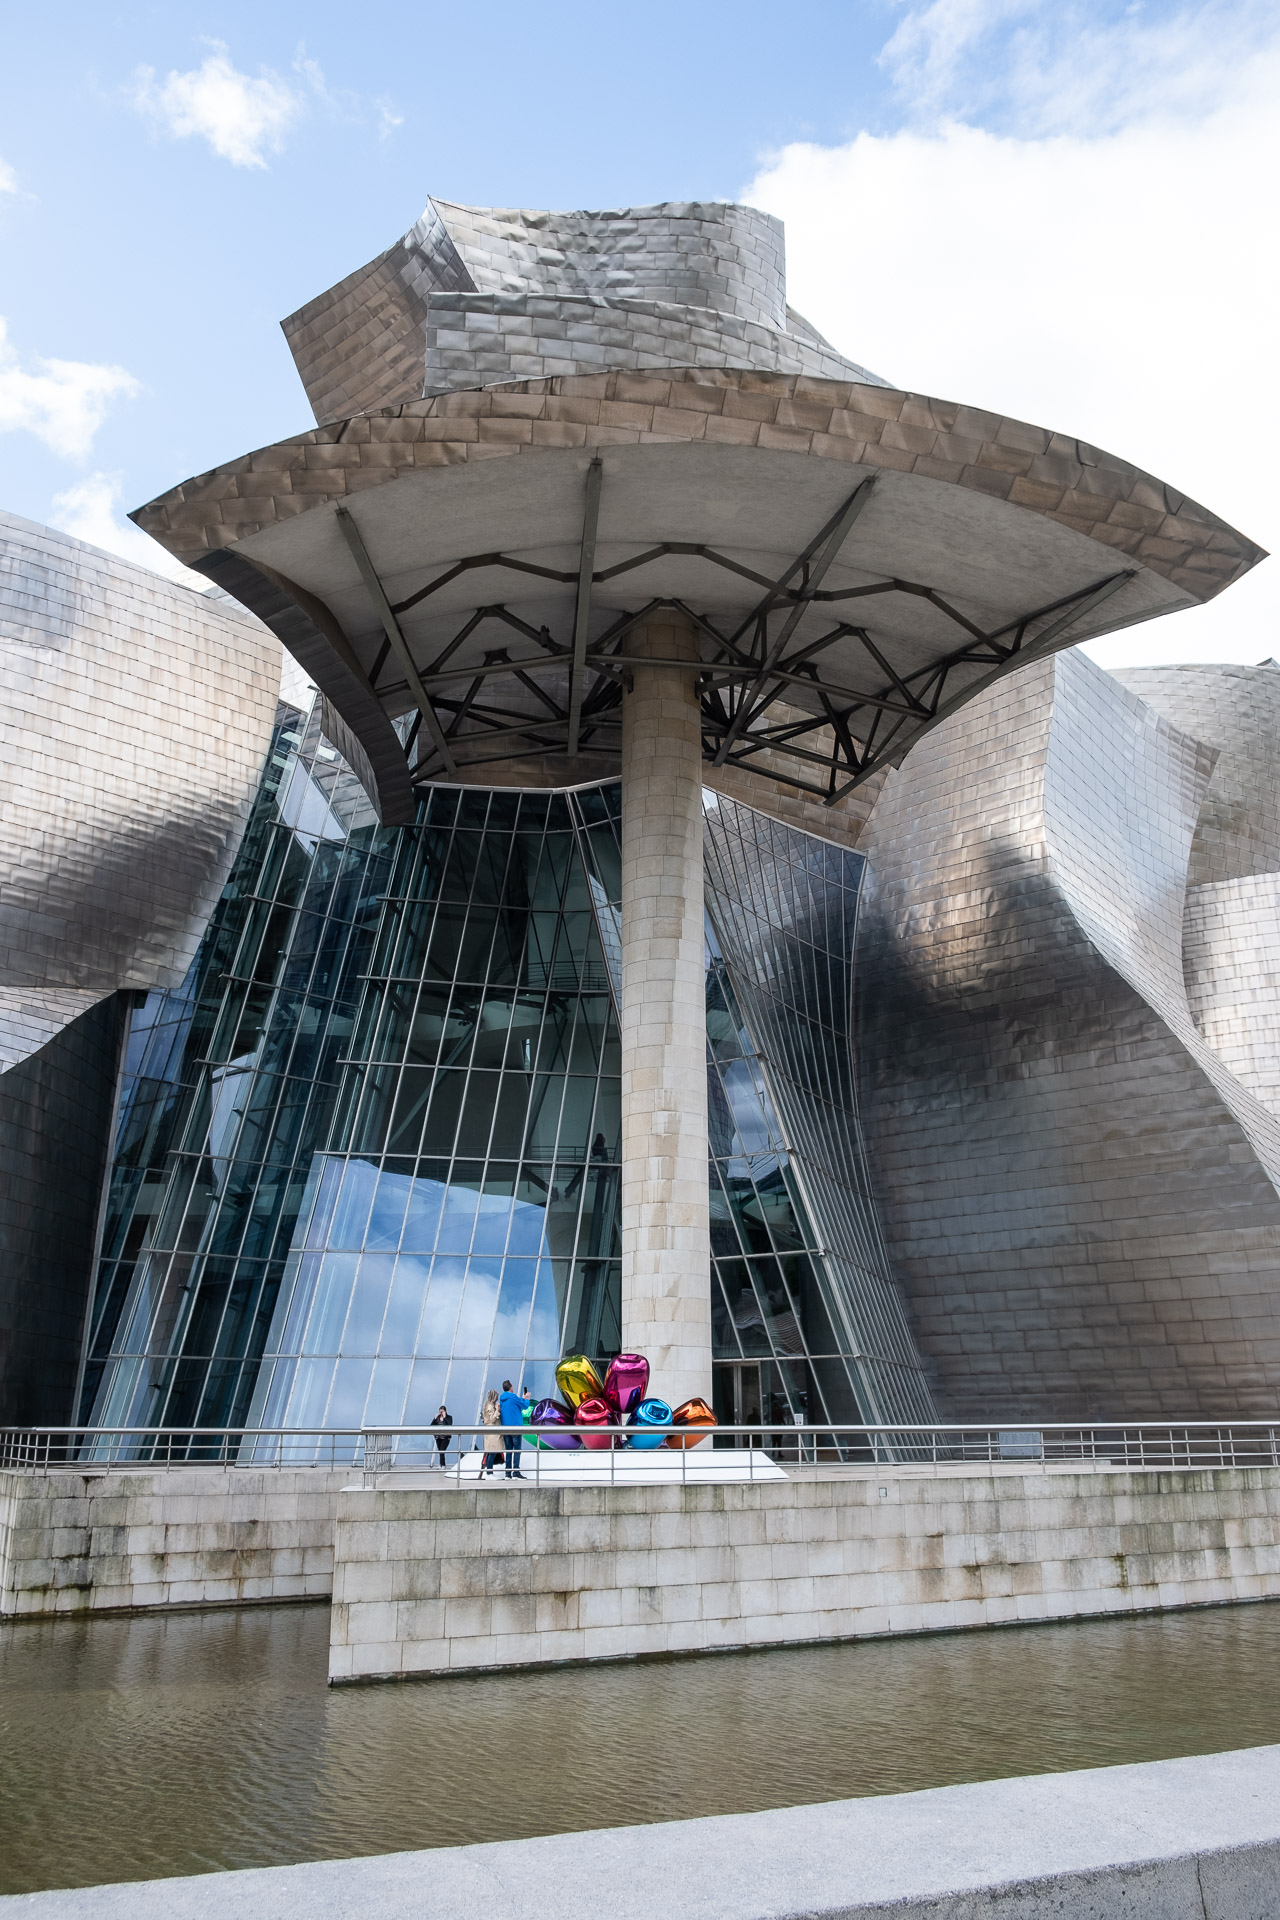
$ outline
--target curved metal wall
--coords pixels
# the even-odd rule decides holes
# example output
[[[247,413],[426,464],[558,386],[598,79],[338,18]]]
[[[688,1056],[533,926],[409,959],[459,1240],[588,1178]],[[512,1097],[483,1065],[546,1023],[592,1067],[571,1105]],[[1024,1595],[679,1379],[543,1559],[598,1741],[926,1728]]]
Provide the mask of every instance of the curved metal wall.
[[[87,1008],[118,989],[169,987],[181,980],[222,891],[259,781],[279,685],[280,650],[272,636],[238,606],[177,585],[55,531],[0,513],[0,974],[0,1072],[27,1058]]]
[[[1171,725],[1079,653],[1029,668],[922,741],[881,795],[862,843],[870,863],[860,947],[860,1050],[869,1151],[890,1249],[947,1413],[984,1419],[1269,1412],[1280,1380],[1280,1212],[1276,1118],[1206,1043],[1192,1018],[1182,978],[1182,927],[1188,863],[1214,765],[1213,751]]]

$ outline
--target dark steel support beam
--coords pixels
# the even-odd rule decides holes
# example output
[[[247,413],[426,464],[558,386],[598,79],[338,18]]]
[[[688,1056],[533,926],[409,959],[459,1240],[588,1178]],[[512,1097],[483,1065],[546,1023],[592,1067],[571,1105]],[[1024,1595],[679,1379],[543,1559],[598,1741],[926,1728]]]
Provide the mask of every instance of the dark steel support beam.
[[[569,694],[567,752],[570,757],[576,756],[578,751],[586,657],[602,478],[602,461],[598,456],[590,464],[587,470],[583,529],[578,577]]]
[[[450,747],[419,674],[404,636],[367,551],[358,527],[347,508],[339,505],[334,509],[340,529],[354,558],[370,598],[382,622],[386,636],[404,671],[410,692],[421,713],[434,747],[447,771],[457,772]]]
[[[744,691],[728,733],[720,745],[713,765],[723,764],[734,742],[748,723],[756,707],[761,689],[767,684],[771,670],[779,659],[830,566],[838,555],[849,532],[873,491],[875,475],[863,480],[793,566],[781,585],[800,568],[813,564],[779,634],[768,648],[755,681]],[[768,613],[770,600],[757,609],[762,621]]]

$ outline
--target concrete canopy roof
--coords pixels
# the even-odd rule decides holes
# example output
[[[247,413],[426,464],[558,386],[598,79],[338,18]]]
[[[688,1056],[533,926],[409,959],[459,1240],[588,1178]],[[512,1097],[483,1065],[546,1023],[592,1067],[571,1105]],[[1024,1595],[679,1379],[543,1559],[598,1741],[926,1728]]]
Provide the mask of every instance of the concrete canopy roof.
[[[798,787],[832,801],[902,755],[920,734],[993,679],[1044,653],[1211,598],[1263,557],[1261,550],[1209,512],[1124,461],[1047,430],[885,387],[720,368],[573,375],[444,394],[328,424],[184,483],[132,516],[173,554],[215,579],[275,627],[345,721],[358,770],[389,823],[411,817],[413,783],[425,779],[553,785],[602,776],[616,767],[628,632],[654,603],[679,603],[700,626],[705,757],[750,772],[766,752],[774,781],[785,750]]]

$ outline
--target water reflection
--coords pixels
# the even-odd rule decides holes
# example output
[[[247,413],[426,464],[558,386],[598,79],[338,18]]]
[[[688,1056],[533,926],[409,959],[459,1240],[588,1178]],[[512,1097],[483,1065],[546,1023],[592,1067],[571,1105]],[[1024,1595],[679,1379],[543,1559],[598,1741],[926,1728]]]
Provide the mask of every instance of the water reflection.
[[[663,1663],[463,1678],[397,1687],[329,1691],[324,1684],[329,1614],[320,1606],[90,1621],[13,1623],[0,1629],[0,1892],[382,1852],[891,1792],[1012,1774],[1128,1762],[1280,1741],[1280,1603],[1207,1611]],[[512,1755],[556,1749],[539,1735],[582,1728],[585,1719],[606,1730],[582,1770],[512,1763]],[[636,1768],[635,1749],[669,1755],[665,1768]]]

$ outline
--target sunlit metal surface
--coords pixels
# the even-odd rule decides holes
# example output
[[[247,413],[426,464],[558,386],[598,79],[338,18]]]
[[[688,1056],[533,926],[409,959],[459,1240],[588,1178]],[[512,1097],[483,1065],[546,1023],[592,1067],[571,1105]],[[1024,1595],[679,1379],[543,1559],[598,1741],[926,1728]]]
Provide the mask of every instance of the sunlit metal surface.
[[[876,376],[844,359],[786,302],[782,222],[756,208],[720,203],[670,203],[615,212],[551,213],[471,208],[432,198],[420,220],[392,247],[281,323],[318,421],[479,384],[618,367],[748,366],[881,384]]]
[[[863,843],[869,864],[859,962],[864,1014],[859,1039],[869,1152],[890,1250],[948,1411],[1071,1414],[1266,1411],[1280,1382],[1280,1120],[1196,1026],[1183,982],[1183,908],[1188,866],[1210,789],[1216,756],[1075,652],[995,689],[930,738],[883,790]]]
[[[269,633],[234,603],[180,586],[52,530],[0,514],[0,670],[4,695],[0,724],[0,1072],[31,1055],[74,1018],[114,990],[175,986],[183,976],[228,875],[258,782],[277,697],[281,653]]]

